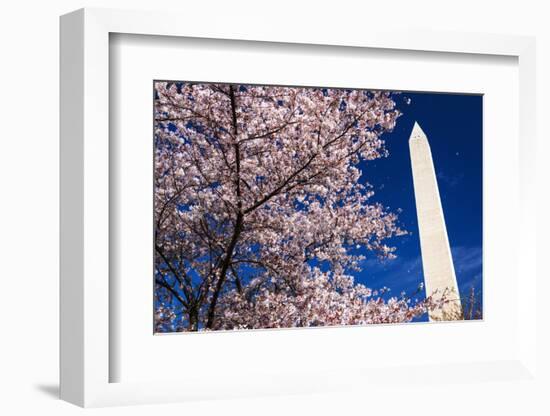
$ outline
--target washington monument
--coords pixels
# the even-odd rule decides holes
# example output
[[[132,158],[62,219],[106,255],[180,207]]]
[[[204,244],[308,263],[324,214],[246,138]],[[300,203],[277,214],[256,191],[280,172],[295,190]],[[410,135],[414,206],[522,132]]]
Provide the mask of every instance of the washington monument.
[[[450,300],[443,308],[429,313],[429,321],[454,320],[462,319],[463,315],[452,257],[435,172],[431,151],[426,135],[417,123],[415,123],[409,141],[416,207],[417,212],[425,287],[427,296],[433,295],[434,299],[440,298],[444,292]]]

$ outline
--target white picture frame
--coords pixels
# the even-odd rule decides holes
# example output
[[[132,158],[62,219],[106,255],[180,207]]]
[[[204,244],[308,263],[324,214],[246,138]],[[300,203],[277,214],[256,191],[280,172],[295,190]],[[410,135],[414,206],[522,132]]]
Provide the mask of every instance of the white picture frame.
[[[535,251],[529,250],[528,241],[536,241],[535,192],[535,42],[533,38],[502,35],[455,33],[437,33],[369,28],[341,28],[329,32],[313,25],[307,29],[290,27],[283,31],[269,24],[240,26],[238,31],[222,19],[206,27],[199,20],[185,19],[186,25],[178,24],[184,17],[173,13],[125,11],[101,9],[83,9],[61,17],[61,331],[61,398],[84,407],[176,401],[209,398],[331,391],[372,386],[375,379],[390,384],[393,377],[404,377],[410,369],[388,368],[370,369],[366,375],[359,366],[356,371],[344,368],[318,373],[276,374],[263,379],[245,380],[233,383],[223,377],[212,385],[208,384],[207,375],[166,382],[110,382],[110,363],[117,359],[109,348],[110,301],[109,216],[109,124],[109,35],[116,33],[162,36],[270,42],[393,50],[425,51],[446,54],[501,55],[517,58],[519,69],[519,185],[518,202],[520,211],[517,242],[518,270],[522,270],[522,284],[517,290],[518,345],[509,359],[456,364],[451,361],[418,366],[427,379],[444,372],[455,372],[461,380],[472,374],[478,374],[471,382],[500,379],[537,382],[536,343],[536,282],[537,276]]]

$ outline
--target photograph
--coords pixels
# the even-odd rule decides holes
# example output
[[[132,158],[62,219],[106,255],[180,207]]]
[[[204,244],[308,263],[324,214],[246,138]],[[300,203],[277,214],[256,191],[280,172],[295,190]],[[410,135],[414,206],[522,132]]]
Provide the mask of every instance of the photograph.
[[[545,259],[550,249],[550,163],[544,159],[550,154],[550,99],[550,25],[544,2],[463,1],[453,6],[436,0],[377,2],[207,0],[203,1],[91,0],[84,2],[23,0],[3,2],[0,17],[3,91],[2,212],[2,320],[0,416],[87,416],[139,416],[162,414],[210,416],[326,416],[364,414],[427,416],[507,415],[550,416],[550,308],[545,306],[550,281]]]
[[[483,95],[448,92],[399,91],[341,87],[264,85],[172,80],[154,80],[152,93],[153,107],[154,232],[153,309],[155,334],[228,330],[250,330],[477,320],[483,320]]]

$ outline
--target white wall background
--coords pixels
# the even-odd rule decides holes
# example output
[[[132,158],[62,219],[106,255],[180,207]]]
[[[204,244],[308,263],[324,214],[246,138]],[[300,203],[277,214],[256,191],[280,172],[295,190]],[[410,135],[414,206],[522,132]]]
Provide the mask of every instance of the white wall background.
[[[268,19],[280,22],[282,31],[288,24],[299,25],[302,18],[314,19],[331,30],[340,24],[366,25],[370,19],[381,20],[387,19],[406,27],[417,27],[443,30],[536,35],[538,53],[538,106],[540,217],[538,250],[541,264],[549,245],[544,240],[550,230],[544,208],[550,186],[548,163],[545,156],[549,151],[550,127],[546,120],[550,111],[550,47],[549,12],[544,10],[545,1],[496,1],[462,0],[454,2],[418,0],[315,1],[281,0],[270,2],[221,1],[147,0],[96,0],[80,1],[58,0],[6,0],[0,4],[0,122],[0,283],[0,413],[5,415],[40,414],[68,415],[82,413],[81,409],[57,400],[58,366],[58,63],[58,16],[83,6],[189,11],[191,19],[207,19],[210,14],[219,13],[239,24],[239,19]],[[343,393],[319,396],[271,398],[93,410],[96,415],[137,415],[163,412],[182,414],[330,414],[369,413],[386,408],[389,414],[424,410],[444,415],[497,414],[549,414],[550,408],[541,391],[534,391],[529,385],[519,386],[500,383],[473,386],[457,385],[454,392],[435,387],[432,393],[449,395],[452,400],[448,409],[430,409],[429,401],[416,391],[405,397],[394,397],[389,389],[383,397],[358,396]],[[539,335],[544,342],[539,357],[546,374],[550,374],[548,363],[549,340],[548,329]],[[544,280],[538,290],[542,302],[549,287],[548,282]],[[547,308],[539,301],[540,317],[548,315]],[[497,391],[501,400],[486,400]]]

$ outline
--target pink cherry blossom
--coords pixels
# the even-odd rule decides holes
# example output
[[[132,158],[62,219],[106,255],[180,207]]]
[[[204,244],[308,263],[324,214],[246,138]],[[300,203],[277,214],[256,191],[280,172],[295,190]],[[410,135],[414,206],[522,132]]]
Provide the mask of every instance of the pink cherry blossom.
[[[418,302],[403,297],[384,300],[368,288],[354,282],[353,274],[361,271],[365,253],[382,258],[395,257],[395,249],[385,243],[386,239],[405,233],[397,226],[397,216],[372,200],[373,190],[363,179],[358,164],[387,156],[383,136],[395,126],[399,113],[389,92],[375,91],[267,86],[156,82],[154,110],[155,156],[155,279],[156,331],[167,331],[296,327],[401,322],[406,322],[438,305],[430,299]]]

